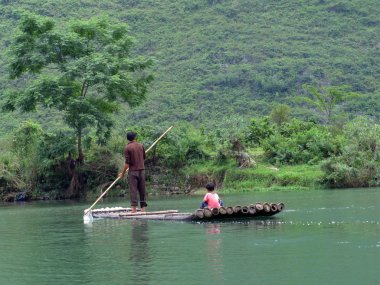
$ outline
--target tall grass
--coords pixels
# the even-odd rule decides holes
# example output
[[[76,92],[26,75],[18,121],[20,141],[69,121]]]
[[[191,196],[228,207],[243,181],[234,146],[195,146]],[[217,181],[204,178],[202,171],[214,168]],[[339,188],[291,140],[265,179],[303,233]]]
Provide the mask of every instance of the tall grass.
[[[259,162],[257,167],[247,168],[240,168],[235,165],[233,160],[230,160],[222,165],[206,162],[201,165],[194,165],[186,170],[188,176],[194,176],[202,174],[209,179],[217,182],[220,192],[225,193],[247,192],[256,191],[268,191],[288,189],[295,190],[301,190],[319,188],[325,187],[319,183],[323,174],[319,165],[300,165],[276,167],[266,163]],[[193,185],[199,187],[199,191],[193,191],[196,193],[203,191],[202,185]]]

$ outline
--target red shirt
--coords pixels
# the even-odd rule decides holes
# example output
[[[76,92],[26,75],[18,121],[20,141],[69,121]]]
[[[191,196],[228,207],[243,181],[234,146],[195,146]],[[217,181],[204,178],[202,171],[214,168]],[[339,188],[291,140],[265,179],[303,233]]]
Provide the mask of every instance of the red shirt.
[[[126,145],[124,153],[125,153],[125,161],[129,166],[129,170],[132,171],[144,170],[145,169],[144,162],[146,156],[145,155],[145,151],[144,146],[140,143],[135,142],[137,141],[131,141]]]
[[[219,197],[217,193],[207,193],[204,197],[204,202],[207,202],[208,206],[208,208],[220,208]]]

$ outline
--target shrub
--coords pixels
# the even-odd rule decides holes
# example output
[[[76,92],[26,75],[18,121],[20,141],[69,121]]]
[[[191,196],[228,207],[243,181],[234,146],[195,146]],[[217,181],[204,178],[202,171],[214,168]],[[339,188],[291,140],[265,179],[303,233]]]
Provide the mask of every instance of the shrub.
[[[323,181],[331,187],[357,187],[380,186],[380,126],[369,120],[364,118],[358,118],[346,126],[343,131],[345,138],[345,144],[340,155],[335,155],[323,162],[322,167],[324,173]]]
[[[321,126],[306,124],[285,124],[286,126],[262,142],[264,151],[269,162],[277,164],[292,164],[309,163],[313,164],[340,152],[341,144],[339,136],[332,136],[325,127]]]
[[[274,126],[270,121],[269,117],[265,117],[261,118],[253,118],[249,127],[248,128],[248,132],[246,138],[246,142],[247,142],[254,145],[259,145],[263,142],[262,141],[268,138],[274,134]]]

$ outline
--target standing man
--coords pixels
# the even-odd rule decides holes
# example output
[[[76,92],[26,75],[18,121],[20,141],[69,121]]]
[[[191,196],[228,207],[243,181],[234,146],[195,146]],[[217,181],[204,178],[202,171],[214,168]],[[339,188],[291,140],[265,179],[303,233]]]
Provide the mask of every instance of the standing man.
[[[119,175],[120,178],[123,178],[128,169],[128,180],[132,212],[136,212],[136,208],[138,205],[138,201],[140,198],[140,203],[141,211],[144,212],[146,206],[147,208],[145,189],[145,168],[144,161],[146,156],[144,146],[136,141],[137,134],[133,132],[128,132],[127,135],[128,143],[125,148],[124,152],[125,156],[125,162],[123,170]]]

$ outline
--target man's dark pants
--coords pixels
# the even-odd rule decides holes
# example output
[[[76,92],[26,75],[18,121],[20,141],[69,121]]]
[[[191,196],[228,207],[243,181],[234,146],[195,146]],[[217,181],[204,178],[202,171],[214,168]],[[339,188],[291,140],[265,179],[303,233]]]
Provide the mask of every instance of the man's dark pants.
[[[140,197],[140,207],[144,207],[148,206],[145,200],[145,170],[140,170],[136,171],[129,171],[128,174],[128,181],[130,193],[130,196],[131,206],[138,206],[138,202]]]

